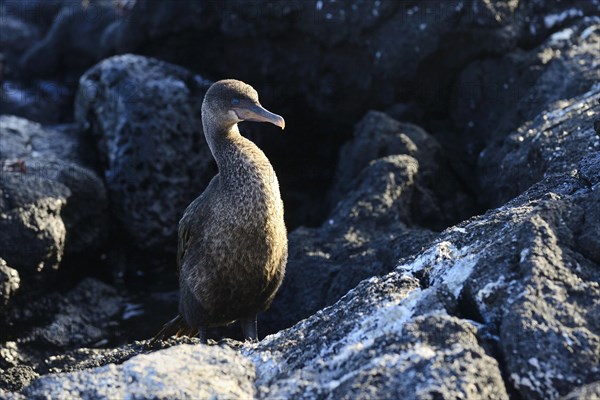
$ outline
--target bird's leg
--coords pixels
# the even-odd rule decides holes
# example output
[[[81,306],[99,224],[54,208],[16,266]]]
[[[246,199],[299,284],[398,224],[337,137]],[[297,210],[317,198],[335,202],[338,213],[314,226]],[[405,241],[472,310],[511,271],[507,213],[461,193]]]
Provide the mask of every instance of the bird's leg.
[[[245,340],[254,341],[258,342],[257,327],[257,319],[255,314],[254,316],[246,318],[241,319],[240,321],[243,334]]]
[[[207,327],[205,326],[199,326],[198,329],[198,335],[197,335],[199,339],[202,344],[207,344]]]

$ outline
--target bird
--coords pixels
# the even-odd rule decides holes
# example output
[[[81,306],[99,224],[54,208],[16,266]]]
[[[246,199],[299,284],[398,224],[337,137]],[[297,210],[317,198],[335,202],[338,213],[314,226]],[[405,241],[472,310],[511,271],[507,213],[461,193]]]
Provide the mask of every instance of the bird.
[[[285,121],[282,117],[267,110],[260,104],[257,91],[250,85],[236,79],[225,79],[213,83],[206,92],[201,108],[202,124],[205,137],[219,170],[200,196],[190,203],[179,222],[177,260],[179,276],[179,314],[164,325],[152,341],[163,340],[171,336],[198,336],[202,344],[207,342],[207,328],[240,322],[244,339],[248,341],[258,341],[257,314],[270,306],[284,278],[288,254],[287,230],[284,221],[284,210],[276,174],[266,155],[251,141],[240,134],[238,123],[244,121],[267,122],[284,129]]]

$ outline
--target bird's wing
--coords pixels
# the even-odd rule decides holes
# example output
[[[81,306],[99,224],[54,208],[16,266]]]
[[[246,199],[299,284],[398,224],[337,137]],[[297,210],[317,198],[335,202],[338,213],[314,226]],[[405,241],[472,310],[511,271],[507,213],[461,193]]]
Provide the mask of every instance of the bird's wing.
[[[178,240],[177,263],[177,267],[178,273],[180,273],[181,267],[181,263],[186,249],[189,242],[189,226],[184,216],[180,221],[178,231]]]
[[[218,174],[211,181],[203,193],[190,204],[185,211],[179,223],[178,232],[178,242],[177,263],[178,271],[180,273],[183,259],[191,241],[194,237],[203,236],[204,223],[210,210],[210,199],[218,183]]]

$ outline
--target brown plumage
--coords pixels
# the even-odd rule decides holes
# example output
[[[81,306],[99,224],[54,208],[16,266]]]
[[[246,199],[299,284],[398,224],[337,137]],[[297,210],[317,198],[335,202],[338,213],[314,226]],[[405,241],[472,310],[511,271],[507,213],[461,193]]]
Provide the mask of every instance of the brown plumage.
[[[250,86],[238,80],[223,80],[212,85],[206,93],[202,107],[202,120],[206,139],[220,171],[211,181],[203,193],[188,206],[179,224],[178,237],[178,260],[180,289],[179,315],[164,326],[154,339],[163,339],[172,335],[200,335],[201,340],[206,342],[206,327],[224,325],[240,319],[245,339],[257,340],[256,314],[269,307],[283,279],[287,257],[287,234],[283,217],[283,207],[276,175],[267,157],[254,143],[240,135],[237,123],[243,121],[270,122],[284,129],[284,119],[260,107],[257,92]]]

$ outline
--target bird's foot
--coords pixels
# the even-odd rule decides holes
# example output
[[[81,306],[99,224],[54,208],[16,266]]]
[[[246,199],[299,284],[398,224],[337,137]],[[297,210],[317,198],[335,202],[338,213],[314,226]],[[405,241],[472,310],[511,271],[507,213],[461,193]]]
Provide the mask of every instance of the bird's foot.
[[[240,322],[244,338],[245,341],[258,342],[257,326],[257,322],[256,315],[248,318],[241,319]]]

